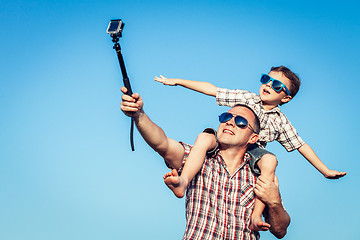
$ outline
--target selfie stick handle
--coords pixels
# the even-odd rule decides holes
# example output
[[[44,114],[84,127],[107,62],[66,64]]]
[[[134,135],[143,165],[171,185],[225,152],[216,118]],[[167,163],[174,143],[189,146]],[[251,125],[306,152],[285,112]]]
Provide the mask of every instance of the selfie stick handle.
[[[133,94],[128,76],[126,70],[125,65],[122,54],[120,45],[118,42],[119,38],[115,35],[111,36],[113,37],[114,47],[113,47],[116,51],[120,66],[123,77],[123,81],[124,85],[127,89],[127,93],[126,94],[130,96]],[[130,137],[130,142],[132,151],[134,151],[134,142],[133,138],[134,124],[134,120],[132,116],[131,118]]]

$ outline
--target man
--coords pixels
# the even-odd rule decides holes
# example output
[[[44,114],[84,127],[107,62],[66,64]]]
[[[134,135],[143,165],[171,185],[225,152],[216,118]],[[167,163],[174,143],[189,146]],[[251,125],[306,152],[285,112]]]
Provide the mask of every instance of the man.
[[[255,129],[259,128],[256,115],[247,106],[236,106],[228,111],[230,117],[221,120],[217,133],[220,150],[215,152],[213,156],[206,157],[205,161],[199,172],[188,186],[186,201],[186,211],[187,225],[183,239],[259,239],[259,234],[250,230],[250,219],[255,200],[254,193],[268,206],[268,213],[267,220],[271,231],[276,237],[281,238],[286,235],[286,230],[290,222],[290,218],[282,205],[277,182],[272,183],[264,179],[259,179],[257,185],[255,176],[249,165],[250,158],[246,151],[247,146],[256,142],[258,138]],[[192,146],[174,140],[167,137],[162,129],[150,120],[143,110],[143,99],[136,93],[131,96],[122,95],[121,110],[128,116],[133,117],[138,130],[148,145],[161,155],[168,166],[179,171],[171,171],[175,175],[180,172]],[[240,118],[245,125],[238,124]],[[126,93],[127,89],[123,87],[121,90]]]

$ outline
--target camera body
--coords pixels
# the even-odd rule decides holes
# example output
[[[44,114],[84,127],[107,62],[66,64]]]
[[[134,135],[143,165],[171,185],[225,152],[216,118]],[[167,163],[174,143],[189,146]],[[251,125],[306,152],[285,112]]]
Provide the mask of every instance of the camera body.
[[[107,33],[113,35],[111,36],[115,35],[121,37],[122,32],[124,25],[124,23],[120,20],[122,19],[114,19],[116,20],[111,20],[109,24],[107,29]]]

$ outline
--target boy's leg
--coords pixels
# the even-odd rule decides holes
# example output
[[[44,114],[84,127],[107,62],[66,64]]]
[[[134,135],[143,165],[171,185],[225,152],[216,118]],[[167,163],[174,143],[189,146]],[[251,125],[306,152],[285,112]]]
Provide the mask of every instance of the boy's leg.
[[[199,134],[194,145],[191,150],[183,168],[181,175],[179,176],[175,169],[173,171],[164,175],[164,179],[165,183],[174,193],[178,198],[182,198],[185,194],[185,192],[189,182],[190,182],[200,169],[204,161],[207,151],[211,150],[215,148],[217,144],[216,139],[214,135],[203,132]]]
[[[275,174],[275,170],[277,165],[277,160],[274,154],[266,154],[261,157],[261,159],[257,161],[257,165],[261,172],[261,176],[262,176],[272,181],[274,181]],[[258,199],[256,197],[255,201],[255,204],[251,219],[251,224],[250,226],[251,230],[256,231],[265,231],[269,230],[270,226],[269,224],[262,220],[262,212],[263,212],[265,208],[265,204]]]

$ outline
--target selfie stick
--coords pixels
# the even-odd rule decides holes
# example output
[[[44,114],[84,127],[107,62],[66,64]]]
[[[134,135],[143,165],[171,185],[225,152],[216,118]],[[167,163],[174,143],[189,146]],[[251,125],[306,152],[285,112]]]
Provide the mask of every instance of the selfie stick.
[[[119,21],[121,25],[119,28],[120,30],[119,32],[111,34],[112,40],[114,43],[113,49],[117,50],[116,51],[122,73],[124,86],[128,89],[126,94],[130,96],[133,94],[128,76],[126,70],[125,65],[122,54],[120,44],[118,43],[119,39],[120,36],[121,38],[121,31],[124,24],[119,20],[112,20],[112,22],[115,21]],[[130,137],[130,142],[132,151],[134,151],[134,142],[133,138],[134,124],[134,120],[132,116],[131,118]],[[111,27],[111,23],[110,23],[108,31]]]

